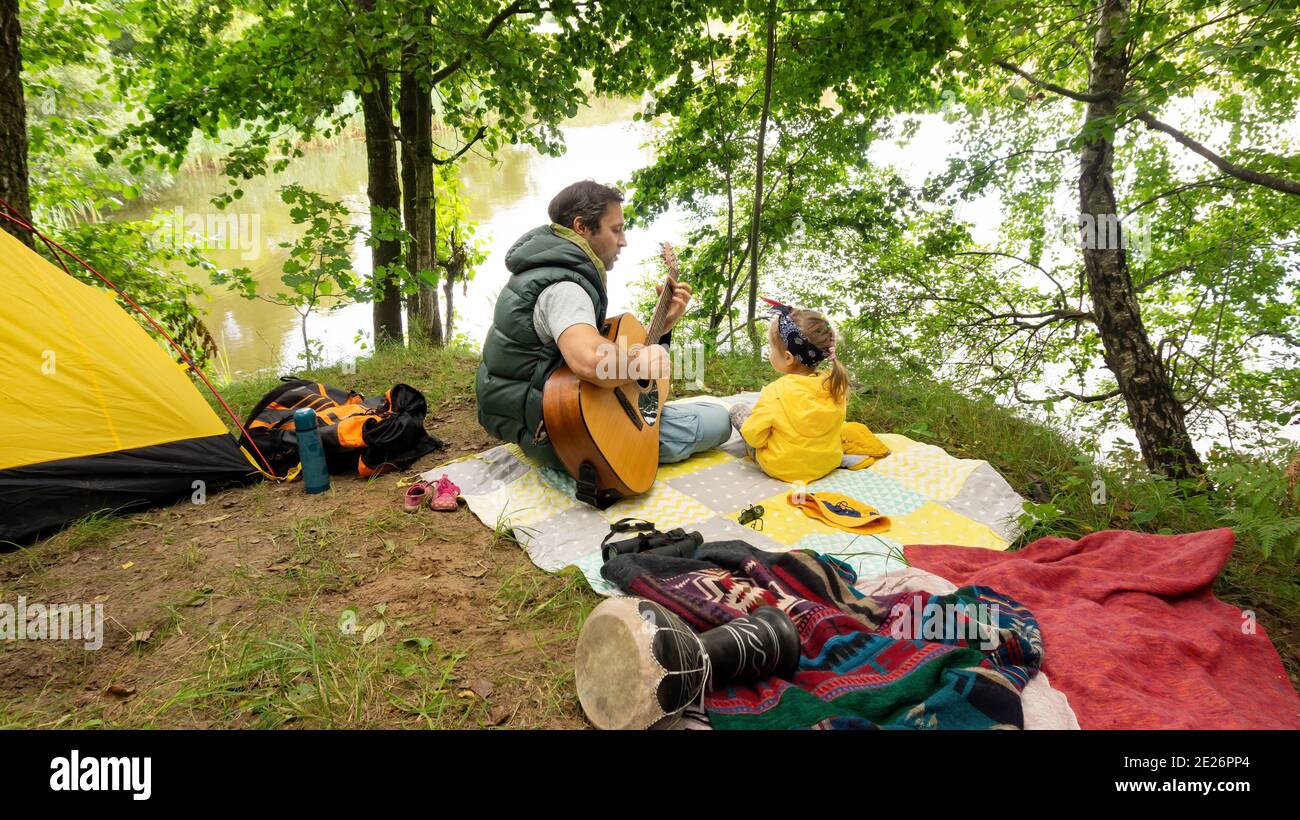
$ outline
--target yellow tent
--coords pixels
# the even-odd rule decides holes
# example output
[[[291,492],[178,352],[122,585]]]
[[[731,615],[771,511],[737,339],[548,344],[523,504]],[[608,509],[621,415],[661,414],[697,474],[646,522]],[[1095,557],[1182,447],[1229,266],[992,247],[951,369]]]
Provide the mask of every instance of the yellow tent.
[[[213,483],[246,479],[254,470],[181,367],[115,301],[112,293],[86,285],[44,259],[8,233],[0,229],[0,540],[20,541],[93,511],[122,509],[207,493]]]

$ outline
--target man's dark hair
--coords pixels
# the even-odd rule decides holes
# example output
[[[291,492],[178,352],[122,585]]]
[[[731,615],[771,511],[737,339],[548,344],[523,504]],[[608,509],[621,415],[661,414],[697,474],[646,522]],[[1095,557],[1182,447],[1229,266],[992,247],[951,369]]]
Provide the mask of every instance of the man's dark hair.
[[[617,188],[601,184],[591,180],[583,180],[567,186],[552,199],[548,207],[548,215],[553,223],[572,229],[577,218],[582,218],[584,224],[594,232],[599,232],[601,217],[609,203],[624,201],[624,193]]]

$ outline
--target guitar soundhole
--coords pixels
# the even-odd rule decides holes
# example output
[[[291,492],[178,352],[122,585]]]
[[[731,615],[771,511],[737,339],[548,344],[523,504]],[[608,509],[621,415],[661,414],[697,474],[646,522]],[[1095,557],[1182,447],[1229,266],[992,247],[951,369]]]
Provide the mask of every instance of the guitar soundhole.
[[[638,403],[640,414],[648,425],[652,425],[656,423],[659,410],[658,382],[652,380],[648,389],[640,392],[638,398]]]

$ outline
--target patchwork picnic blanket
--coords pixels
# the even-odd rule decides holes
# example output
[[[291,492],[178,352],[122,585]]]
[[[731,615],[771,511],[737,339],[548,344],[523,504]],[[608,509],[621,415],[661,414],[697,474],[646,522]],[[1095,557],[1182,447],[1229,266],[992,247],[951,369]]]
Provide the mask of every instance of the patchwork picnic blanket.
[[[785,500],[791,486],[766,476],[746,454],[743,440],[736,434],[720,449],[704,452],[678,464],[662,465],[651,491],[599,511],[574,499],[574,481],[564,473],[539,466],[514,445],[504,444],[431,470],[424,477],[433,481],[445,472],[460,488],[470,510],[488,527],[508,527],[538,567],[553,572],[577,564],[597,593],[616,594],[616,589],[601,576],[600,544],[613,522],[626,517],[647,519],[664,531],[677,527],[700,532],[706,541],[743,540],[768,552],[807,548],[845,560],[862,579],[902,567],[901,550],[905,545],[942,543],[1004,550],[1019,534],[1016,522],[1024,501],[986,461],[954,458],[943,450],[899,435],[880,434],[892,454],[861,471],[838,470],[808,486],[809,491],[830,490],[857,498],[891,518],[891,530],[875,536],[852,535],[810,518]],[[756,503],[765,509],[761,531],[736,523],[739,513]],[[751,392],[714,400],[727,406],[758,398]]]
[[[754,683],[719,687],[706,694],[703,704],[714,729],[869,728],[983,729],[1024,727],[1021,692],[1040,667],[1042,645],[1038,626],[1030,612],[1008,597],[986,587],[965,587],[945,596],[913,590],[880,596],[866,596],[854,589],[857,577],[843,562],[808,551],[766,553],[740,541],[705,544],[693,560],[645,554],[615,556],[604,567],[604,575],[627,593],[659,602],[701,633],[765,605],[777,606],[792,617],[801,638],[801,659],[792,683],[775,677]]]
[[[908,546],[904,552],[913,565],[961,585],[988,585],[1028,605],[1041,624],[1045,653],[1043,667],[1056,687],[1066,694],[1084,729],[1261,729],[1300,728],[1300,701],[1264,629],[1239,609],[1215,599],[1211,586],[1231,554],[1234,539],[1230,529],[1169,536],[1120,531],[1097,532],[1078,540],[1045,537],[1012,554],[937,546]]]

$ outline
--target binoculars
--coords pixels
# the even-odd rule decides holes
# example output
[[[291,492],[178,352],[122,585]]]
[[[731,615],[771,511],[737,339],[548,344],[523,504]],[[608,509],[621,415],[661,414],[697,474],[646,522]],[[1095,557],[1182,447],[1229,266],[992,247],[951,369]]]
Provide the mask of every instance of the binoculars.
[[[616,555],[637,554],[652,554],[688,558],[693,557],[697,548],[703,544],[703,536],[698,532],[687,533],[681,527],[664,532],[655,530],[641,533],[631,538],[602,545],[603,561],[607,562]]]

